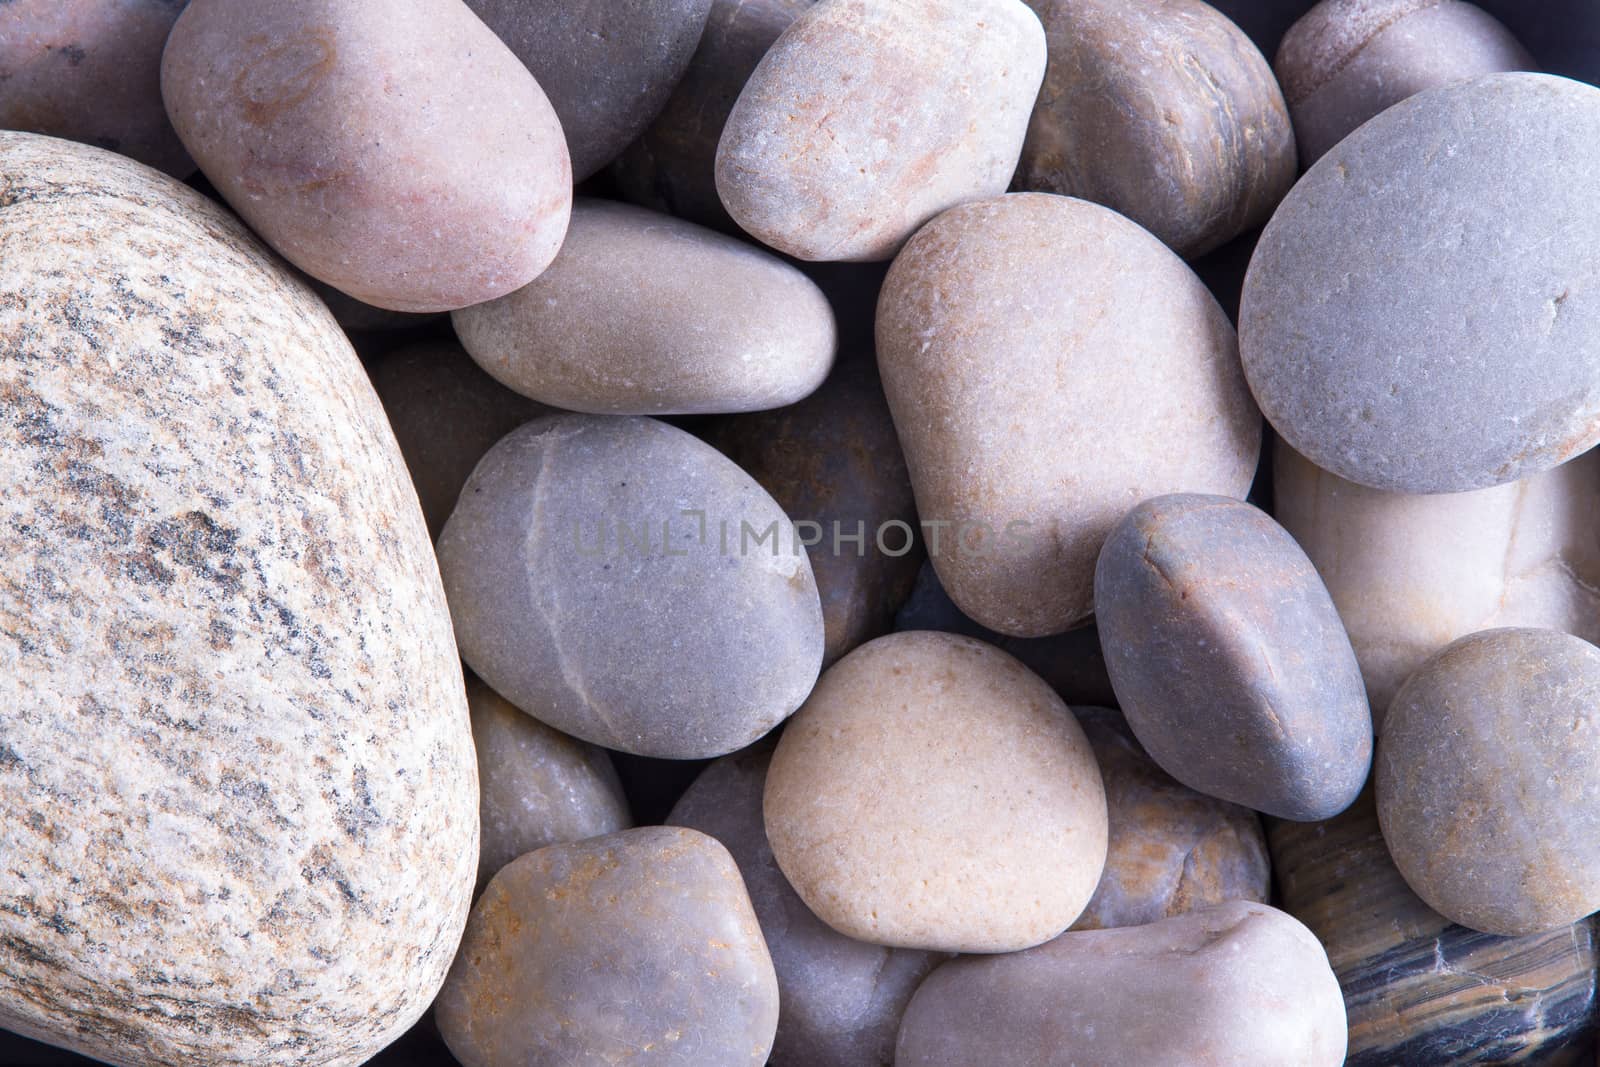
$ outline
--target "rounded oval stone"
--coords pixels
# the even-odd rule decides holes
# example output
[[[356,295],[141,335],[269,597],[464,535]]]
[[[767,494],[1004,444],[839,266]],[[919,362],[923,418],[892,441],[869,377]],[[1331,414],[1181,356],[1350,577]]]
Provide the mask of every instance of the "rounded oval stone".
[[[423,1013],[443,977],[466,916],[477,853],[477,783],[459,664],[423,520],[383,414],[356,356],[323,305],[225,210],[160,173],[100,150],[33,135],[0,132],[0,506],[7,548],[0,560],[0,888],[0,1026],[121,1064],[297,1065],[361,1062],[398,1037]]]
[[[649,827],[541,849],[523,856],[498,872],[474,907],[453,969],[435,1005],[435,1017],[449,1050],[465,1067],[601,1065],[625,1061],[645,1067],[765,1064],[778,1017],[778,989],[769,955],[738,868],[725,848],[708,835],[682,828]]]
[[[1093,612],[1093,564],[1105,537],[1133,503],[1177,490],[1245,496],[1259,459],[1261,424],[1240,370],[1233,329],[1209,292],[1180,259],[1145,231],[1108,209],[1080,200],[1044,194],[1017,194],[955,208],[923,228],[896,260],[885,283],[877,318],[877,349],[884,387],[905,453],[922,521],[944,522],[939,543],[928,530],[929,553],[943,585],[963,613],[999,632],[1030,638],[1064,631]]]
[[[717,152],[715,180],[722,203],[739,226],[765,244],[803,260],[881,260],[890,258],[925,221],[960,202],[1004,193],[1014,171],[1046,63],[1044,33],[1022,0],[899,0],[887,4],[848,0],[824,0],[800,14],[771,47],[744,87],[725,124]]]
[[[599,414],[700,414],[769,409],[795,403],[819,387],[833,363],[837,339],[833,313],[822,291],[796,268],[751,245],[680,220],[624,204],[595,200],[577,201],[567,239],[549,269],[530,284],[505,297],[455,312],[452,320],[465,348],[488,373],[513,390],[560,408]]]
[[[1512,481],[1560,464],[1600,441],[1600,264],[1590,252],[1600,240],[1600,205],[1575,175],[1600,146],[1600,89],[1541,74],[1495,74],[1418,94],[1382,113],[1329,151],[1290,193],[1261,237],[1246,280],[1239,325],[1245,372],[1262,411],[1286,442],[1321,468],[1372,488],[1415,493],[1455,492]]]
[[[1600,649],[1574,636],[1547,630],[1507,628],[1482,632],[1458,640],[1426,661],[1399,691],[1386,719],[1376,770],[1377,805],[1384,837],[1402,875],[1419,897],[1455,923],[1488,933],[1511,936],[1558,928],[1600,910]]]
[[[771,1060],[777,1063],[887,1067],[892,1064],[895,1038],[904,1008],[927,973],[943,958],[939,954],[884,947],[850,939],[821,922],[795,893],[776,864],[763,824],[763,795],[773,744],[765,742],[721,759],[705,769],[674,806],[667,822],[709,833],[727,847],[739,865],[770,952],[777,977],[780,1009]]]
[[[1095,890],[1106,856],[1106,800],[1095,759],[1073,715],[1048,686],[1011,657],[977,640],[942,633],[906,632],[879,638],[852,652],[824,673],[806,704],[784,730],[768,774],[764,803],[765,826],[777,863],[792,886],[817,916],[844,935],[888,946],[962,952],[1006,952],[1039,944],[1072,925]]]
[[[818,674],[824,639],[820,602],[806,553],[777,504],[750,477],[710,447],[674,427],[650,420],[557,415],[530,422],[498,443],[476,467],[438,541],[439,561],[463,659],[494,689],[527,713],[572,736],[638,755],[675,759],[713,757],[744,747],[771,730],[802,703]]]
[[[1096,571],[1097,622],[1113,687],[1129,725],[1150,756],[1175,779],[1200,792],[1287,819],[1309,820],[1329,817],[1351,804],[1367,778],[1372,759],[1372,721],[1357,660],[1331,598],[1312,565],[1288,533],[1255,507],[1227,498],[1182,494],[1151,499],[1132,510],[1106,540]]]
[[[1017,187],[1079,197],[1107,206],[1140,224],[1185,258],[1198,257],[1266,221],[1293,183],[1297,172],[1294,134],[1282,93],[1267,61],[1242,30],[1201,0],[1171,0],[1131,4],[1121,0],[1027,0],[1046,27],[1050,62],[1015,177]]]
[[[1324,0],[1296,22],[1284,38],[1274,65],[1289,105],[1302,160],[1309,166],[1346,135],[1383,110],[1421,91],[1495,72],[1535,70],[1533,59],[1500,22],[1476,5],[1455,0]]]
[[[353,0],[284,4],[237,0],[192,0],[173,28],[162,61],[162,93],[178,134],[217,190],[250,225],[297,267],[363,302],[391,310],[425,312],[449,310],[501,296],[526,284],[547,266],[561,245],[571,205],[571,166],[555,111],[527,70],[460,0]]]
[[[898,1039],[896,1067],[945,1067],[999,1063],[1060,1067],[1082,1064],[1293,1064],[1299,1067],[1337,1067],[1344,1062],[1346,1043],[1344,1010],[1339,987],[1321,945],[1308,929],[1287,914],[1259,903],[1232,902],[1144,926],[1067,933],[1044,945],[1015,954],[963,958],[943,964],[922,984],[907,1010]]]

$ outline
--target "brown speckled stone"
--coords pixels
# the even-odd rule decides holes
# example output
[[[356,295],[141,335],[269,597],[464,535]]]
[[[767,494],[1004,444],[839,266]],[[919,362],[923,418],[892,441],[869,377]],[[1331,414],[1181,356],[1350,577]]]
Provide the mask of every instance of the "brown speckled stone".
[[[382,411],[357,359],[324,306],[229,214],[182,185],[105,152],[32,135],[0,133],[0,467],[6,549],[0,569],[0,1025],[124,1065],[360,1064],[421,1015],[445,974],[466,916],[477,859],[477,783],[460,671],[425,526]]]
[[[770,958],[738,868],[726,849],[711,837],[687,828],[649,827],[531,852],[499,871],[473,910],[457,960],[435,1006],[438,1025],[453,1055],[466,1067],[602,1067],[625,1062],[640,1067],[758,1067],[766,1062],[778,1018],[778,989]]]
[[[173,28],[162,62],[162,89],[167,109],[182,140],[218,191],[270,244],[302,270],[364,302],[400,312],[445,311],[501,296],[531,281],[555,256],[566,228],[572,195],[571,167],[560,125],[540,87],[518,60],[460,0],[316,0],[286,4],[241,0],[193,0]]]

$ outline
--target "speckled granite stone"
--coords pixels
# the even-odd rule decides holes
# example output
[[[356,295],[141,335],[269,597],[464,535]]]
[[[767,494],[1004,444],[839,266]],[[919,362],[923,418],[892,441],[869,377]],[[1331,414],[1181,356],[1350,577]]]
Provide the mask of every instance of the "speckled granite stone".
[[[423,520],[375,394],[330,314],[230,214],[158,173],[94,149],[29,135],[0,133],[0,473],[6,551],[0,567],[0,1025],[124,1065],[360,1064],[422,1014],[443,977],[464,924],[477,859],[477,783],[460,670]]]

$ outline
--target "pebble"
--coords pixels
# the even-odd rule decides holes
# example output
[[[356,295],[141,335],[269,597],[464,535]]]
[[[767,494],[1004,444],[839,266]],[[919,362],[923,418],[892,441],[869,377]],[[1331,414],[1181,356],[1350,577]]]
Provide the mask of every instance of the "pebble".
[[[351,347],[315,296],[223,209],[163,174],[104,151],[37,135],[0,132],[0,469],[7,550],[0,560],[0,786],[0,1026],[118,1064],[276,1065],[365,1061],[421,1016],[443,978],[467,914],[477,856],[477,783],[460,668],[423,519],[378,402]]]
[[[829,669],[781,737],[769,771],[764,801],[765,826],[778,865],[799,896],[823,921],[846,936],[887,946],[958,952],[1011,952],[1047,941],[1075,922],[1095,890],[1106,856],[1106,799],[1093,754],[1073,715],[1048,686],[1008,655],[970,638],[927,632],[893,634],[863,645]]]
[[[559,122],[537,81],[460,0],[353,0],[338,4],[275,4],[244,0],[192,0],[174,27],[162,60],[162,93],[177,132],[219,194],[273,247],[303,271],[365,303],[400,312],[445,311],[499,297],[533,280],[555,256],[568,223],[572,176]]]
[[[1031,120],[1016,179],[1017,187],[1076,196],[1102,204],[1139,223],[1185,258],[1195,258],[1264,223],[1297,177],[1295,135],[1283,95],[1266,59],[1244,32],[1213,8],[1196,0],[1128,4],[1123,0],[1027,0],[1046,26],[1050,65]]]
[[[647,1067],[716,1067],[765,1064],[779,1015],[778,989],[773,967],[744,883],[729,852],[712,838],[688,828],[646,827],[579,842],[554,845],[526,854],[498,872],[474,908],[456,961],[434,1007],[445,1044],[464,1067],[522,1064],[531,1067],[583,1067],[622,1062]]]
[[[1015,169],[1046,64],[1045,36],[1038,20],[1021,0],[908,0],[882,5],[853,0],[823,0],[801,13],[776,41],[747,81],[724,127],[716,158],[715,180],[723,205],[739,226],[763,243],[802,260],[888,260],[928,219],[960,202],[1004,193]]]
[[[749,476],[710,447],[681,430],[653,420],[558,414],[526,424],[493,447],[474,471],[438,541],[438,556],[462,657],[477,675],[518,707],[565,734],[638,755],[681,760],[722,755],[755,742],[801,705],[818,674],[824,641],[822,612],[810,565],[781,509]]]
[[[1093,610],[1093,569],[1102,541],[1129,507],[1148,497],[1181,490],[1245,496],[1259,459],[1261,423],[1240,371],[1234,332],[1215,300],[1184,263],[1145,231],[1106,208],[1071,198],[1036,193],[1012,195],[954,208],[923,229],[895,261],[881,295],[876,328],[883,384],[906,455],[922,521],[944,522],[939,547],[928,530],[929,552],[944,587],[963,612],[994,631],[1026,638],[1058,633],[1086,620]]]
[[[1372,757],[1372,722],[1358,663],[1331,598],[1307,556],[1272,518],[1248,504],[1221,497],[1181,494],[1147,500],[1128,514],[1107,539],[1096,570],[1097,621],[1113,686],[1131,729],[1156,762],[1180,782],[1200,792],[1287,819],[1325,819],[1351,804],[1367,779]]]
[[[1493,74],[1418,94],[1378,115],[1323,156],[1285,200],[1262,236],[1246,279],[1240,323],[1242,358],[1254,394],[1271,424],[1290,445],[1319,467],[1359,484],[1398,492],[1435,493],[1476,489],[1524,478],[1573,458],[1600,440],[1600,271],[1591,251],[1600,241],[1600,205],[1573,175],[1600,151],[1600,89],[1540,74]]]
[[[1405,882],[1431,907],[1458,924],[1487,933],[1512,936],[1557,929],[1600,910],[1600,702],[1600,649],[1574,636],[1549,630],[1506,628],[1465,636],[1431,657],[1407,680],[1389,709],[1376,763],[1377,806],[1384,837]]]

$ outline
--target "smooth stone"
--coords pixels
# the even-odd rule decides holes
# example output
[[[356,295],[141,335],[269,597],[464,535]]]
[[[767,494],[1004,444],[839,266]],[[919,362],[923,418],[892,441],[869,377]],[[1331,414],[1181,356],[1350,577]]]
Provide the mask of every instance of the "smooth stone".
[[[1326,819],[1351,804],[1365,783],[1372,760],[1371,717],[1359,666],[1332,599],[1310,561],[1288,533],[1261,510],[1233,499],[1182,494],[1151,499],[1132,510],[1108,537],[1096,570],[1097,622],[1114,691],[1130,727],[1153,759],[1178,781],[1198,791],[1285,819]]]
[[[176,180],[107,152],[37,135],[0,132],[0,471],[7,550],[0,562],[0,850],[0,1026],[118,1064],[300,1065],[362,1062],[395,1039],[423,1013],[443,978],[467,914],[477,857],[477,781],[460,668],[423,518],[381,409],[352,350],[325,307],[229,214]]]
[[[40,133],[96,145],[183,178],[196,168],[167,119],[160,92],[160,58],[168,35],[184,4],[175,0],[7,0],[0,37],[0,128]]]
[[[1600,151],[1600,89],[1542,74],[1497,74],[1420,93],[1385,111],[1330,150],[1292,191],[1262,235],[1246,281],[1240,323],[1241,353],[1253,393],[1271,424],[1290,445],[1319,467],[1372,488],[1415,493],[1455,492],[1515,481],[1569,460],[1600,440],[1600,264],[1591,253],[1600,240],[1600,204],[1573,175]]]
[[[1106,792],[1109,830],[1107,860],[1098,888],[1072,929],[1083,930],[1143,925],[1233,900],[1267,903],[1272,895],[1267,848],[1258,816],[1248,809],[1200,794],[1171,779],[1141,748],[1120,712],[1103,708],[1073,708],[1096,756]]]
[[[1261,424],[1238,363],[1235,333],[1210,293],[1179,258],[1144,230],[1105,207],[1051,194],[1016,194],[953,209],[923,229],[896,260],[885,283],[877,318],[878,357],[887,398],[905,451],[921,519],[946,523],[941,546],[928,531],[930,557],[946,590],[965,614],[993,630],[1023,638],[1059,633],[1087,619],[1093,610],[1093,569],[1102,541],[1130,506],[1148,497],[1184,490],[1245,496],[1259,459]]]
[[[1572,635],[1548,630],[1505,628],[1460,638],[1427,660],[1405,683],[1388,711],[1376,763],[1377,806],[1385,841],[1405,881],[1428,905],[1459,925],[1511,937],[1564,927],[1600,909],[1600,649]]]
[[[439,560],[462,657],[485,682],[524,711],[572,736],[638,755],[676,759],[720,756],[755,742],[801,705],[818,674],[824,641],[821,606],[807,555],[778,504],[735,464],[682,430],[651,420],[559,415],[536,420],[509,434],[478,463],[438,541]]]
[[[755,246],[689,223],[629,205],[599,200],[578,200],[565,244],[550,267],[534,282],[505,297],[456,312],[452,317],[459,339],[482,368],[511,389],[557,407],[596,414],[706,414],[771,409],[796,403],[817,389],[832,365],[838,339],[833,314],[824,293],[799,270]]]
[[[958,952],[1008,952],[1036,945],[1064,931],[1082,913],[1100,877],[1106,854],[1106,799],[1094,757],[1073,715],[1045,683],[1007,654],[978,641],[949,634],[908,632],[882,637],[855,650],[824,673],[806,704],[786,727],[770,766],[764,800],[765,826],[778,866],[816,916],[844,935],[886,946]]]
[[[1022,0],[900,0],[876,5],[853,0],[823,0],[800,14],[771,47],[743,88],[725,124],[716,158],[715,181],[722,204],[739,226],[765,244],[803,260],[888,260],[929,219],[960,202],[1003,194],[1013,176],[1046,64],[1044,30]]]
[[[435,1017],[450,1052],[466,1067],[590,1067],[626,1062],[644,1067],[702,1067],[766,1063],[778,1016],[778,989],[770,957],[738,868],[725,848],[708,835],[683,828],[648,827],[533,851],[500,870],[474,908],[455,964],[435,1006]]]
[[[1294,182],[1297,173],[1294,129],[1271,66],[1242,30],[1200,0],[1171,0],[1130,4],[1122,0],[1026,0],[1044,23],[1049,43],[1049,65],[1016,176],[1016,187],[1075,196],[1105,205],[1140,224],[1185,258],[1199,257],[1266,221]]]
[[[1456,926],[1426,906],[1407,886],[1387,853],[1370,788],[1348,809],[1328,822],[1302,823],[1268,820],[1268,836],[1283,908],[1308,926],[1325,947],[1344,994],[1349,1036],[1347,1067],[1494,1063],[1581,1064],[1596,1022],[1596,948],[1592,919],[1546,933],[1508,939]]]
[[[474,677],[467,680],[467,696],[479,770],[481,839],[477,883],[482,887],[496,872],[520,856],[546,846],[598,837],[632,827],[632,819],[616,772],[605,751],[556,731],[521,711]]]
[[[735,235],[741,232],[723,206],[715,184],[715,155],[728,117],[740,93],[766,52],[795,18],[817,0],[712,0],[704,32],[684,75],[653,122],[617,159],[611,171],[625,200]]]
[[[1600,643],[1600,532],[1587,516],[1600,513],[1600,450],[1518,482],[1459,494],[1415,495],[1367,489],[1320,470],[1279,441],[1275,456],[1276,517],[1311,558],[1337,606],[1362,669],[1377,729],[1401,683],[1431,655],[1459,637],[1496,627],[1525,626],[1561,630]]]
[[[553,260],[567,227],[573,177],[559,122],[541,88],[520,62],[460,0],[354,0],[283,4],[238,0],[192,0],[173,28],[162,61],[162,92],[180,138],[221,195],[271,245],[301,270],[365,303],[404,312],[440,312],[492,299],[526,285]]]
[[[1454,0],[1324,0],[1296,23],[1282,42],[1274,66],[1289,104],[1302,161],[1307,167],[1357,127],[1389,107],[1421,91],[1495,72],[1535,70],[1534,60],[1501,23],[1475,5]]]
[[[1260,903],[1233,902],[1144,926],[1068,933],[1045,945],[1016,954],[958,959],[942,965],[922,984],[907,1011],[899,1034],[896,1067],[981,1067],[1001,1063],[1051,1067],[1091,1064],[1292,1064],[1298,1067],[1336,1067],[1345,1060],[1345,1017],[1339,988],[1323,949],[1311,932],[1289,915]]]
[[[780,1010],[771,1060],[778,1064],[886,1067],[892,1065],[895,1039],[905,1006],[926,974],[944,958],[940,954],[882,947],[844,937],[817,918],[796,894],[776,864],[763,824],[763,796],[773,745],[765,741],[747,750],[722,758],[704,770],[671,811],[668,823],[695,829],[717,838],[732,854],[745,881],[777,974]]]
[[[415,343],[382,356],[370,371],[372,383],[382,401],[419,497],[430,534],[436,538],[474,467],[495,443],[519,426],[553,410],[504,388],[482,371],[458,345],[446,340]]]

